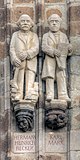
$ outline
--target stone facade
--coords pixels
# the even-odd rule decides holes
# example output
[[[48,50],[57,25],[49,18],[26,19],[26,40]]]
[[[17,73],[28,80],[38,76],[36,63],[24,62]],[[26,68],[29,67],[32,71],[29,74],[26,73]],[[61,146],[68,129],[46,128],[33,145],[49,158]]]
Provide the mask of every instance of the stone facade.
[[[80,4],[79,0],[44,0],[46,1],[38,0],[5,0],[1,0],[0,3],[0,121],[0,140],[1,138],[0,147],[0,154],[1,160],[59,160],[80,160],[80,142],[79,138],[80,132],[80,50]],[[36,79],[39,83],[39,99],[37,104],[34,109],[34,126],[33,130],[25,133],[18,129],[13,111],[13,106],[10,101],[10,80],[12,77],[12,67],[10,63],[9,48],[10,42],[12,35],[12,33],[18,30],[16,23],[20,15],[25,14],[23,13],[30,15],[33,20],[35,24],[33,31],[37,33],[40,41],[40,51],[38,57],[38,70],[36,75]],[[60,11],[61,9],[63,22],[60,30],[67,34],[69,40],[73,47],[73,55],[67,59],[67,81],[68,93],[71,98],[71,103],[68,104],[67,113],[68,121],[65,127],[58,130],[52,130],[46,127],[44,122],[45,114],[45,105],[44,101],[45,97],[45,82],[42,82],[41,76],[44,57],[41,50],[42,37],[44,33],[48,32],[47,18],[48,18],[56,7],[56,14],[59,8]],[[56,89],[55,91],[55,98],[56,96]]]

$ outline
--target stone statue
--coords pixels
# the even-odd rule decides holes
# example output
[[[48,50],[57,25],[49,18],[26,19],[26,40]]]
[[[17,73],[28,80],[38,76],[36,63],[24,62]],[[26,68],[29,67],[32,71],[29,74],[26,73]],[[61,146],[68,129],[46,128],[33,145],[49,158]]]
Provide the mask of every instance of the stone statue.
[[[36,94],[33,92],[37,92],[38,90],[38,85],[35,81],[35,76],[37,68],[37,55],[39,51],[39,43],[38,36],[34,33],[31,30],[34,24],[32,20],[29,15],[25,14],[21,15],[18,21],[19,31],[13,33],[10,45],[10,52],[11,62],[14,68],[14,75],[13,80],[12,78],[10,85],[11,83],[11,88],[12,100],[16,101],[24,99],[27,100],[27,99],[31,99],[33,94]]]
[[[42,77],[43,80],[46,80],[46,100],[48,101],[52,101],[50,100],[54,99],[54,84],[55,78],[57,82],[58,98],[58,99],[63,100],[70,101],[70,98],[68,96],[66,82],[66,60],[68,55],[71,55],[72,51],[72,46],[69,42],[67,37],[64,33],[60,31],[60,27],[62,20],[59,14],[53,14],[48,18],[49,32],[43,35],[42,45],[42,49],[45,54],[45,58],[43,66]]]

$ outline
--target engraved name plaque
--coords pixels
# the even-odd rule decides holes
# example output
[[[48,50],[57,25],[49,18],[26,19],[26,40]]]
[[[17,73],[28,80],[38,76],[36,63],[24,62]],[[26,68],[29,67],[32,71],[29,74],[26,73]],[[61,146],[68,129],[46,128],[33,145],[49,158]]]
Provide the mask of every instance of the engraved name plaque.
[[[66,151],[67,141],[67,137],[66,133],[54,133],[50,132],[52,133],[46,133],[46,152],[60,152],[61,153]]]
[[[12,152],[15,153],[22,153],[31,152],[35,152],[35,134],[33,133],[16,133],[12,134],[12,147],[11,145],[12,149]]]

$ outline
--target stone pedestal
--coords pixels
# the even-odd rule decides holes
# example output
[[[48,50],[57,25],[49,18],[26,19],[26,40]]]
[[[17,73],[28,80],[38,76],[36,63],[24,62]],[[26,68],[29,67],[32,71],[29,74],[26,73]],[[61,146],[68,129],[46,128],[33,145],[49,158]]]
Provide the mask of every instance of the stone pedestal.
[[[17,154],[21,153],[23,153],[21,154],[30,152],[34,153],[35,151],[35,134],[33,133],[22,133],[24,134],[20,133],[14,133],[16,132],[12,133],[11,134],[12,143],[11,150],[12,152]]]
[[[16,118],[16,122],[17,126],[15,131],[13,128],[13,124],[12,123],[11,136],[11,148],[9,153],[8,151],[8,158],[9,156],[11,160],[35,160],[35,135],[36,137],[35,132],[35,111],[36,101],[30,100],[22,100],[20,101],[19,101],[13,104],[13,109],[14,113],[12,113],[14,118],[15,120]],[[15,118],[14,116],[15,114]]]
[[[46,160],[66,160],[67,156],[66,158],[67,146],[68,145],[67,138],[67,128],[66,126],[68,118],[67,111],[68,104],[67,103],[65,100],[61,100],[55,99],[50,102],[45,101],[45,143],[44,141],[45,145],[45,146]]]
[[[67,107],[67,101],[63,100],[55,99],[49,102],[47,101],[45,101],[45,107],[48,108],[48,107],[57,108],[66,109]]]
[[[34,160],[35,158],[34,159],[35,155],[34,156],[35,152],[35,133],[30,133],[32,132],[26,133],[19,133],[13,132],[15,133],[11,133],[11,152],[9,153],[8,154],[9,157],[11,157],[11,160],[16,160],[20,159],[18,160],[24,160],[22,159],[27,160]]]

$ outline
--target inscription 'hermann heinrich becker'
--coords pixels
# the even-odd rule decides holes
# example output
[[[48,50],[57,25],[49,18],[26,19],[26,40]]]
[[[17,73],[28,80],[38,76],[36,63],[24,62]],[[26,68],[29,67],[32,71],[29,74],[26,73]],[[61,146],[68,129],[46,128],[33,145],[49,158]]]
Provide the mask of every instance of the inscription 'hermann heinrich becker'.
[[[17,133],[13,135],[12,138],[12,151],[15,153],[20,153],[31,152],[35,152],[35,136],[36,135],[32,134],[27,135],[18,133],[17,135]]]

